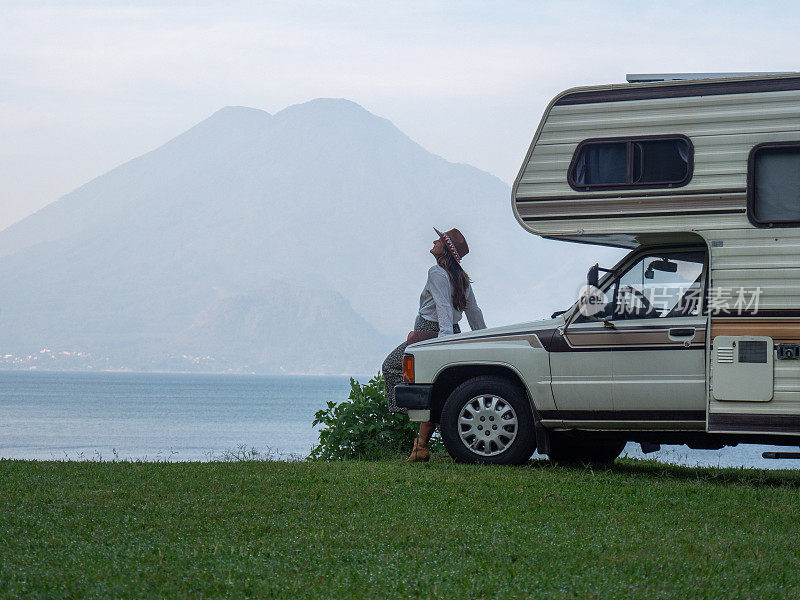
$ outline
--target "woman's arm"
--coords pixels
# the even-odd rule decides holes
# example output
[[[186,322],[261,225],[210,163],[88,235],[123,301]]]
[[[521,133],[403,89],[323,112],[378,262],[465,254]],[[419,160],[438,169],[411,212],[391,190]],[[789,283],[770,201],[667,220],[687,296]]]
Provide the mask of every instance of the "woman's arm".
[[[473,331],[486,328],[486,326],[482,312],[477,303],[472,287],[470,286],[468,290],[467,299],[467,303],[464,311],[467,317],[470,326]]]
[[[450,296],[450,283],[447,274],[438,269],[431,269],[429,272],[429,287],[436,305],[437,319],[439,326],[439,330],[438,337],[453,334],[453,313],[452,302]]]

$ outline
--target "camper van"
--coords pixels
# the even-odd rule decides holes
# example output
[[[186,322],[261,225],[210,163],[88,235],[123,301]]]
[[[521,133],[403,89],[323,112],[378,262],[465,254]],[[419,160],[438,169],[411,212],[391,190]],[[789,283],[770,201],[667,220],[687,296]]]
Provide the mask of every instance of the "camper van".
[[[555,460],[606,462],[618,457],[627,441],[652,449],[661,444],[685,444],[692,448],[714,449],[744,443],[800,446],[800,74],[629,76],[628,83],[569,89],[548,104],[512,189],[512,212],[523,229],[548,239],[630,249],[616,265],[594,265],[589,269],[586,287],[575,305],[547,320],[441,337],[408,346],[404,360],[404,383],[396,387],[397,404],[406,407],[411,421],[437,421],[448,453],[458,461],[516,465],[529,459],[535,449]]]

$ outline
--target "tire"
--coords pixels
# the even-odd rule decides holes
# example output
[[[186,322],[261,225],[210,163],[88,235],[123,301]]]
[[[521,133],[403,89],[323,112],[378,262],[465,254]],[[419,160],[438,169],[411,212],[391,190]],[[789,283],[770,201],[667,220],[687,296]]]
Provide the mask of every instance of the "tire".
[[[527,396],[518,385],[504,378],[493,376],[480,376],[466,381],[457,387],[449,396],[443,407],[440,420],[440,431],[445,447],[455,462],[503,465],[517,465],[525,463],[532,455],[536,445],[534,418]]]
[[[548,456],[550,460],[559,463],[575,464],[579,463],[586,464],[608,464],[613,462],[623,451],[626,441],[585,432],[570,431],[572,432],[550,432],[550,452]]]

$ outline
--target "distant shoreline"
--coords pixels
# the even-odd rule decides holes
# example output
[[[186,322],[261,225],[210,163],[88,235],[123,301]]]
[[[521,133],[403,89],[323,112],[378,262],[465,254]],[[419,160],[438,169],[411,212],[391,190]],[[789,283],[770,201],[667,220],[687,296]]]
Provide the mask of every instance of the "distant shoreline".
[[[204,376],[279,377],[351,377],[358,380],[373,378],[376,374],[355,374],[341,373],[337,374],[317,373],[296,373],[292,372],[282,373],[258,373],[254,372],[246,373],[237,372],[191,371],[155,371],[115,370],[116,369],[102,370],[88,369],[80,370],[76,369],[72,370],[38,369],[39,368],[27,369],[21,368],[17,369],[0,369],[0,374],[15,373],[64,374],[120,374],[143,375],[181,375]]]

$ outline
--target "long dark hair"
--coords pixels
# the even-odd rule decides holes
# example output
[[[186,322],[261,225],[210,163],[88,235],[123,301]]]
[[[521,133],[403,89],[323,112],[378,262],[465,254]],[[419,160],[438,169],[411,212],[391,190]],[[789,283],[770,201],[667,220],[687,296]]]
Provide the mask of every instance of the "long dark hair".
[[[444,255],[438,258],[437,263],[447,271],[451,286],[451,301],[454,308],[459,311],[464,311],[467,301],[467,293],[471,280],[458,261],[457,262],[450,252],[446,252]]]

